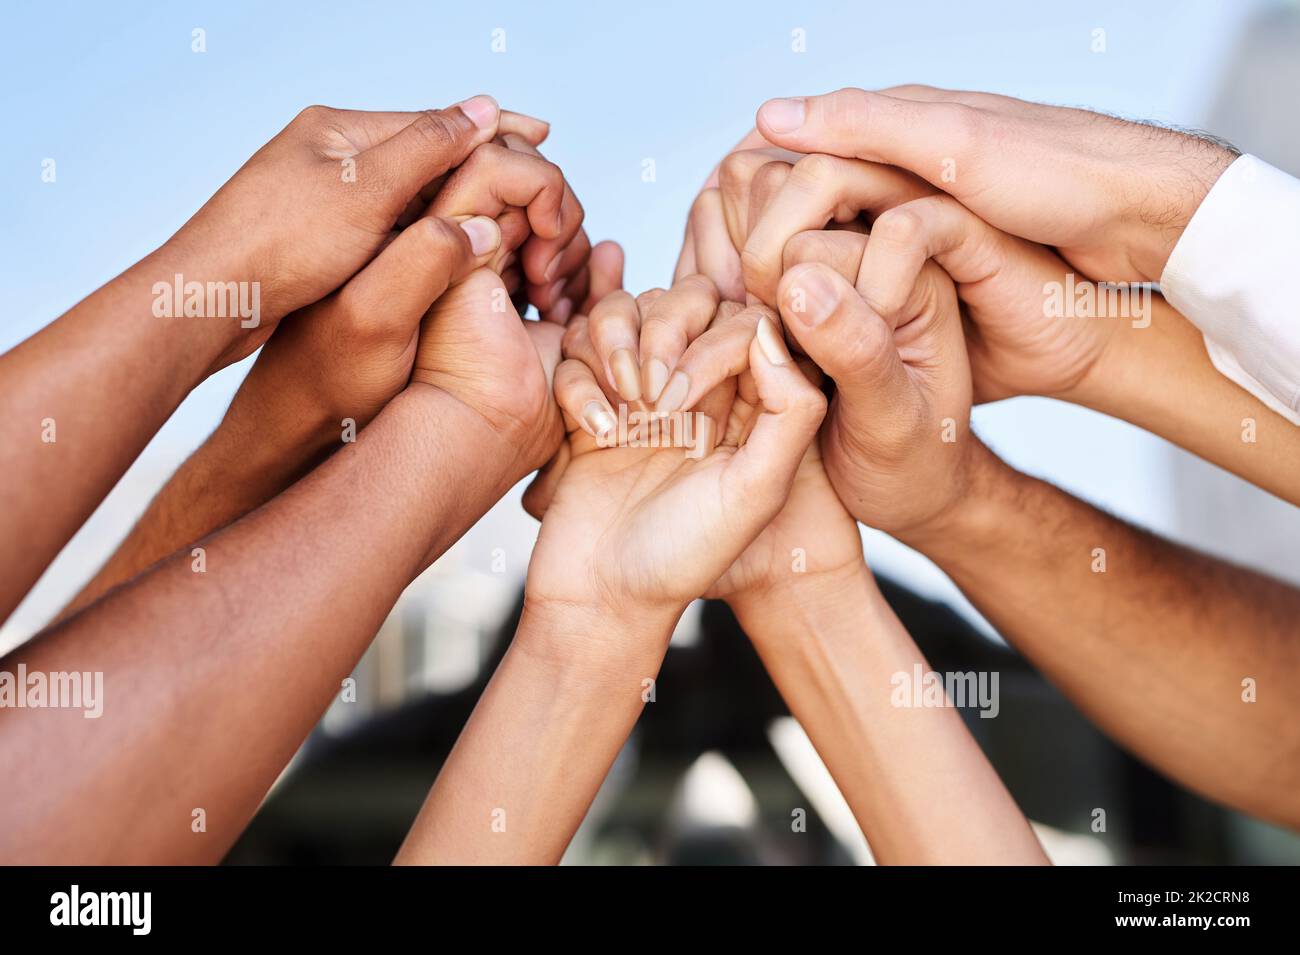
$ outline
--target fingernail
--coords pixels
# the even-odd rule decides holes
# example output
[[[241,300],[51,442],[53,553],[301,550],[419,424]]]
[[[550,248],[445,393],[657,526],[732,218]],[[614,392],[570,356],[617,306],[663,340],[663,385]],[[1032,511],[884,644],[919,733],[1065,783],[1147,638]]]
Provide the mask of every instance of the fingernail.
[[[483,216],[476,216],[460,223],[460,227],[468,236],[473,254],[477,257],[495,250],[500,244],[501,236],[499,228],[494,220]]]
[[[553,299],[560,295],[563,290],[565,284],[565,280],[559,280],[547,287],[545,291],[546,296]]]
[[[833,312],[838,302],[838,295],[835,288],[818,268],[806,269],[792,287],[787,297],[790,302],[790,309],[807,327],[817,326]]]
[[[771,131],[778,133],[789,133],[798,129],[803,125],[806,114],[806,104],[803,98],[773,99],[763,105],[760,110],[763,121]]]
[[[497,122],[499,114],[499,107],[497,103],[490,95],[477,95],[458,104],[462,112],[480,129],[494,128]]]
[[[573,307],[572,301],[567,298],[561,298],[552,308],[548,314],[548,318],[553,321],[562,324],[566,322],[572,313]]]
[[[663,415],[670,414],[680,409],[685,402],[689,392],[690,382],[688,375],[683,372],[679,371],[674,373],[663,390],[657,402],[655,410],[656,414]]]
[[[615,429],[617,420],[612,413],[598,401],[592,400],[587,403],[583,410],[583,418],[587,426],[596,437],[603,438]]]
[[[615,351],[610,358],[610,366],[615,386],[622,397],[629,401],[638,401],[641,396],[639,369],[637,360],[630,349],[622,348]]]
[[[757,330],[757,336],[760,348],[769,363],[773,365],[782,365],[791,361],[791,356],[783,340],[774,323],[765,316],[760,319]]]
[[[563,252],[561,249],[561,252],[556,254],[546,267],[544,271],[543,280],[548,281],[552,280],[555,276],[559,268]]]
[[[643,368],[644,384],[643,394],[646,400],[653,403],[658,400],[669,378],[669,370],[665,363],[657,359],[650,359]]]

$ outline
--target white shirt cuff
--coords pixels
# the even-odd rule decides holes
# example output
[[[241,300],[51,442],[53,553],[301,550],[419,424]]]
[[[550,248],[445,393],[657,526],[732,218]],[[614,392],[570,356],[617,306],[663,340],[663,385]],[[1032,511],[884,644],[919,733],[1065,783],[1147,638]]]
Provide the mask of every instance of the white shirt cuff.
[[[1300,424],[1300,311],[1293,282],[1300,276],[1300,181],[1249,155],[1242,155],[1224,171],[1193,216],[1174,249],[1159,282],[1165,298],[1202,331],[1211,360],[1219,371],[1293,423]]]

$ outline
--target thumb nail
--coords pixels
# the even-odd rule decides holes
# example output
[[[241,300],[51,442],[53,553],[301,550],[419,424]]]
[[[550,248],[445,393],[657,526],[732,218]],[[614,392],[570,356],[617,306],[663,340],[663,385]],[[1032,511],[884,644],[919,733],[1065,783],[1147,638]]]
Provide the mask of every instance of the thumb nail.
[[[771,99],[760,108],[760,117],[763,122],[773,133],[789,133],[798,129],[803,125],[806,114],[806,104],[803,98]]]
[[[498,120],[499,112],[498,104],[492,97],[485,95],[477,95],[459,104],[461,111],[480,129],[494,128]]]

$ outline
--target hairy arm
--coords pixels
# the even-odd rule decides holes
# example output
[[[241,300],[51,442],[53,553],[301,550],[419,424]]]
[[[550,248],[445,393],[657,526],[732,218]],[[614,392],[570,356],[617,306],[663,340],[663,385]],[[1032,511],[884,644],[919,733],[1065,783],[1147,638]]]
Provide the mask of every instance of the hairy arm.
[[[890,864],[1044,864],[1048,861],[1021,812],[953,708],[894,706],[893,676],[902,673],[910,682],[916,664],[928,673],[929,665],[880,593],[865,565],[831,579],[800,581],[731,601],[740,621],[793,714],[804,727],[850,805],[879,862]]]
[[[989,620],[1084,712],[1117,741],[1165,773],[1213,799],[1276,822],[1300,827],[1300,700],[1290,689],[1300,678],[1300,643],[1296,639],[1300,591],[1273,579],[1164,540],[1099,511],[1044,482],[1015,472],[978,445],[978,464],[964,502],[946,520],[905,538],[943,568]]]
[[[396,398],[357,439],[285,493],[205,542],[206,573],[193,573],[187,552],[173,557],[6,657],[0,667],[12,673],[21,662],[29,672],[91,671],[104,673],[103,717],[87,720],[78,709],[6,709],[0,712],[0,776],[16,782],[7,789],[0,857],[10,862],[214,862],[221,858],[339,687],[409,581],[468,528],[507,489],[517,450],[475,413],[441,390],[417,383]],[[191,833],[192,812],[205,811],[207,832]]]

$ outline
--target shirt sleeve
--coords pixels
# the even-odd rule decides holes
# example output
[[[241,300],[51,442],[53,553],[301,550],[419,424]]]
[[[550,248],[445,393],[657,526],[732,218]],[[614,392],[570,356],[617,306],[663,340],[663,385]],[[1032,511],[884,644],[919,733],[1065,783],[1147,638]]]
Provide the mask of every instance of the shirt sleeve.
[[[1174,249],[1160,279],[1161,290],[1168,300],[1203,333],[1211,362],[1226,376],[1295,424],[1300,424],[1300,313],[1295,284],[1300,277],[1300,181],[1250,155],[1242,155],[1224,171],[1193,216]]]

